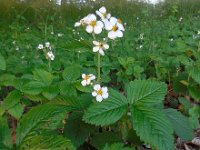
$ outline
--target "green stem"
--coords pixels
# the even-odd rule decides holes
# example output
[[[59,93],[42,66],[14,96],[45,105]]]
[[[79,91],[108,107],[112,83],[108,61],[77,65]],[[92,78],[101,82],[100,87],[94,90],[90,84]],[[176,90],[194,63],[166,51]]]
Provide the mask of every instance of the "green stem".
[[[100,83],[100,53],[98,51],[98,76],[97,81],[99,85]]]

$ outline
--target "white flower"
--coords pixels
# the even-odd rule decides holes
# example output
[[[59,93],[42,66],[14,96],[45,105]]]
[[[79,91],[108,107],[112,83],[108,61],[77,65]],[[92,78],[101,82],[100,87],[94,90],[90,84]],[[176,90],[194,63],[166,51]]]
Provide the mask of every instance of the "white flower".
[[[199,29],[197,34],[200,35],[200,31]]]
[[[95,46],[93,48],[93,52],[98,52],[102,55],[104,56],[106,54],[103,52],[109,48],[109,45],[104,42],[101,42],[93,41],[93,43]]]
[[[144,33],[141,33],[140,36],[141,41],[142,40],[144,35]]]
[[[64,35],[62,33],[58,33],[57,35],[58,37],[62,37]]]
[[[52,51],[48,51],[50,52],[47,52],[47,58],[53,61],[55,58],[55,57]]]
[[[110,39],[120,38],[123,37],[123,32],[121,31],[125,31],[124,27],[121,20],[114,17],[112,17],[111,16],[110,21],[106,21],[104,22],[105,24],[105,29],[109,31],[108,36]]]
[[[83,81],[81,83],[83,86],[90,85],[92,80],[96,79],[96,78],[93,74],[85,75],[87,74],[82,74]]]
[[[19,51],[19,47],[16,47],[16,50]]]
[[[88,21],[87,24],[89,25],[86,26],[86,30],[88,33],[92,33],[99,34],[101,33],[104,26],[104,25],[101,21],[97,21],[97,19],[95,15],[94,14],[90,14],[89,16],[88,14],[87,21]]]
[[[89,20],[88,22],[88,17],[90,14],[89,15],[85,17],[78,22],[77,21],[74,25],[74,27],[86,26],[84,25],[88,24]]]
[[[180,23],[183,19],[181,16],[179,19],[179,21]]]
[[[39,44],[38,46],[38,50],[39,48],[40,50],[44,48],[43,44]]]
[[[110,19],[111,15],[110,13],[107,13],[107,11],[105,7],[104,6],[102,7],[98,10],[96,12],[97,15],[100,16],[103,21],[106,19]]]
[[[107,87],[102,87],[98,84],[94,85],[93,89],[94,87],[94,91],[92,92],[92,96],[96,97],[96,99],[99,103],[100,102],[104,99],[107,99],[108,97],[109,96]]]
[[[49,48],[50,46],[50,42],[46,42],[45,45],[46,48]]]
[[[56,4],[59,5],[61,5],[61,1],[63,0],[56,0]]]

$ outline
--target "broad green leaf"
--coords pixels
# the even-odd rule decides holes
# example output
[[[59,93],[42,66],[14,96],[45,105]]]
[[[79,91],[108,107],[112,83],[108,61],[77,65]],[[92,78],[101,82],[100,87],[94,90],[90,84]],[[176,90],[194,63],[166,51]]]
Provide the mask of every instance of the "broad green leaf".
[[[130,82],[130,83],[127,87],[127,97],[130,104],[139,105],[137,104],[146,105],[154,105],[159,103],[163,101],[164,99],[165,93],[166,95],[167,89],[166,84],[161,82],[146,80],[135,80],[137,81]]]
[[[13,107],[8,110],[8,113],[12,116],[18,120],[18,118],[19,120],[22,115],[24,111],[24,107],[19,103],[17,103],[17,104],[13,106]]]
[[[22,96],[20,92],[16,90],[15,90],[11,92],[10,92],[8,96],[4,99],[4,102],[2,106],[5,110],[9,110],[10,109],[20,102],[20,100]]]
[[[119,120],[125,113],[127,111],[128,105],[126,98],[118,92],[114,90],[110,89],[109,92],[109,98],[99,103],[98,102],[90,106],[83,116],[83,120],[88,123],[96,125],[107,125],[112,124]]]
[[[12,148],[11,137],[11,133],[9,128],[8,125],[7,119],[4,118],[0,116],[0,149],[3,150],[7,150]]]
[[[190,75],[196,82],[200,84],[200,69],[196,67],[192,68],[190,71]]]
[[[29,111],[28,113],[24,115],[20,121],[16,131],[17,131],[16,138],[17,139],[16,144],[19,146],[25,139],[29,134],[32,131],[42,122],[47,119],[53,117],[55,115],[71,110],[71,107],[69,107],[62,105],[55,105],[47,104],[45,105],[41,105],[34,108]]]
[[[70,66],[65,68],[64,72],[63,73],[63,79],[69,82],[72,82],[79,78],[81,75],[80,70],[80,66],[78,65],[72,65]]]
[[[110,145],[106,144],[106,146],[101,150],[135,150],[135,148],[131,147],[133,148],[125,147],[124,148],[124,144],[120,143],[115,143]]]
[[[171,123],[174,130],[177,135],[184,141],[192,140],[193,136],[194,138],[193,130],[189,121],[187,117],[184,116],[179,112],[174,109],[168,108],[170,109],[165,109],[164,112],[168,118]]]
[[[189,95],[197,102],[199,102],[200,100],[200,87],[198,86],[190,86],[188,87],[189,93]]]
[[[14,75],[10,74],[4,74],[0,76],[0,84],[6,86],[14,86],[15,85],[15,81],[16,77]]]
[[[34,79],[39,82],[43,83],[44,85],[48,86],[52,83],[53,79],[53,75],[50,73],[44,70],[40,69],[37,69],[33,71]]]
[[[77,96],[77,92],[76,89],[73,84],[67,81],[61,81],[59,85],[60,93],[61,95],[68,96]]]
[[[195,129],[199,127],[200,123],[199,124],[200,112],[200,106],[195,105],[194,107],[193,105],[193,107],[189,109],[189,115],[190,115],[189,119],[192,125],[193,129]]]
[[[21,91],[27,94],[33,95],[37,95],[41,93],[45,86],[43,83],[36,81],[32,81],[28,83],[27,83],[22,87]]]
[[[31,135],[25,142],[20,145],[20,149],[37,150],[42,150],[40,149],[47,150],[63,150],[67,149],[71,150],[75,150],[75,148],[72,144],[71,141],[65,138],[61,135],[55,134],[57,133],[49,132],[43,132],[40,134]]]
[[[0,70],[6,70],[6,63],[5,59],[1,54],[0,52]]]
[[[78,147],[82,144],[83,144],[87,137],[89,137],[90,133],[91,133],[93,128],[88,124],[84,123],[81,119],[82,119],[82,115],[79,113],[72,113],[74,114],[70,115],[64,128],[64,136],[65,136],[72,141],[73,144],[77,147]]]
[[[141,140],[145,141],[145,142],[150,144],[155,147],[159,150],[172,150],[174,149],[173,142],[173,130],[170,123],[167,118],[162,111],[152,108],[139,105],[135,106],[135,105],[131,107],[131,118],[133,126],[133,129],[136,130],[137,135],[140,136]]]
[[[48,87],[43,90],[42,95],[49,100],[51,100],[57,96],[59,92],[59,90],[58,86],[54,85],[52,85]]]
[[[95,134],[94,133],[93,137],[91,141],[91,143],[95,148],[99,149],[103,149],[106,144],[110,144],[115,143],[122,142],[122,139],[120,138],[120,134],[118,133],[106,131],[106,132]]]

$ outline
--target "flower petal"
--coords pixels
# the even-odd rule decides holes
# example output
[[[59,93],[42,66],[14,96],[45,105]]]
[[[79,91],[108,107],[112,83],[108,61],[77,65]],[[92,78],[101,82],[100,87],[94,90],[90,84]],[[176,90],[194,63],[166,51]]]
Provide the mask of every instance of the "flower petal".
[[[116,17],[112,17],[111,16],[110,21],[112,24],[116,24],[117,22],[117,18]]]
[[[102,88],[101,87],[99,84],[96,84],[96,86],[95,84],[93,88],[95,88],[93,89],[97,91]]]
[[[101,28],[105,27],[104,26],[104,25],[102,21],[97,21],[97,26]]]
[[[102,92],[106,93],[108,90],[108,88],[106,87],[102,87]]]
[[[102,28],[98,26],[95,26],[94,29],[94,33],[96,34],[100,34],[102,32]]]
[[[92,80],[96,79],[95,75],[91,74],[88,76],[90,76],[90,80]]]
[[[105,29],[109,31],[110,30],[111,30],[113,26],[112,25],[108,20],[104,20],[105,28]]]
[[[117,37],[116,32],[112,31],[111,30],[108,34],[108,37],[111,39],[115,39]]]
[[[99,46],[101,44],[97,41],[93,41],[93,44],[97,46]]]
[[[86,80],[84,80],[81,82],[82,86],[86,86],[87,84]]]
[[[95,91],[93,91],[92,94],[92,96],[96,97],[97,96],[97,92]]]
[[[109,95],[106,91],[105,93],[102,94],[102,97],[105,99],[107,99]]]
[[[90,21],[96,21],[96,19],[97,19],[95,14],[90,14],[88,17]]]
[[[82,25],[81,24],[80,22],[76,22],[74,25],[74,27],[78,27]]]
[[[83,80],[86,76],[86,74],[82,74],[82,75]]]
[[[106,14],[106,8],[104,6],[100,8],[99,11],[100,12],[104,14],[105,12]]]
[[[86,80],[86,84],[89,85],[91,81],[90,78]]]
[[[104,49],[109,49],[109,45],[107,44],[105,44],[103,45]]]
[[[103,100],[102,96],[98,95],[97,94],[96,99],[99,103],[100,102]]]
[[[124,26],[122,24],[118,23],[117,25],[119,29],[120,30],[125,31]]]
[[[117,37],[121,37],[119,38],[123,37],[123,32],[119,30],[117,31],[116,32]]]
[[[99,47],[98,46],[94,46],[96,47],[93,47],[93,52],[95,52],[99,51]]]
[[[105,54],[102,48],[100,50],[99,48],[99,52],[103,57]]]
[[[88,33],[92,33],[93,31],[93,27],[90,25],[89,24],[86,28],[86,30]]]

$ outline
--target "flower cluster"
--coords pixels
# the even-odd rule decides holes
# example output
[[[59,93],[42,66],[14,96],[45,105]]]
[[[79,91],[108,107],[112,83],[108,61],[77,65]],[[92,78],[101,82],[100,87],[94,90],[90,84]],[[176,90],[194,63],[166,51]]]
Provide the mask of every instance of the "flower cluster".
[[[43,44],[39,44],[37,48],[40,50],[43,50],[45,54],[47,59],[53,61],[55,59],[55,55],[53,53],[52,48],[50,44],[50,42],[46,42],[43,46]]]
[[[102,87],[100,84],[100,55],[104,56],[105,55],[105,51],[109,49],[109,45],[105,42],[109,40],[109,39],[114,40],[117,38],[119,38],[123,37],[123,32],[125,31],[124,26],[121,20],[116,18],[117,17],[112,17],[110,13],[108,13],[105,7],[101,7],[100,9],[96,11],[96,14],[89,14],[85,17],[80,20],[81,21],[76,22],[74,26],[77,27],[84,27],[87,33],[92,34],[94,39],[93,42],[94,46],[93,47],[93,52],[97,53],[98,55],[98,73],[97,82],[93,81],[97,78],[92,74],[82,74],[82,83],[81,81],[82,86],[93,85],[92,81],[96,83],[93,87],[93,89],[92,96],[96,97],[96,101],[100,102],[103,100],[108,98],[109,96],[107,87]],[[103,32],[107,33],[107,38],[102,38],[105,40],[97,40],[95,35],[98,35]],[[100,18],[100,20],[97,19],[98,15]]]
[[[102,20],[97,20],[97,16],[94,14],[90,14],[85,17],[78,22],[76,22],[74,26],[77,27],[81,26],[85,27],[85,28],[88,33],[99,34],[105,29],[107,32],[108,30],[108,38],[114,40],[114,39],[123,37],[123,33],[125,30],[123,24],[121,20],[116,18],[117,17],[112,17],[110,13],[108,13],[105,7],[101,7],[100,9],[96,11],[96,13],[101,19]]]

